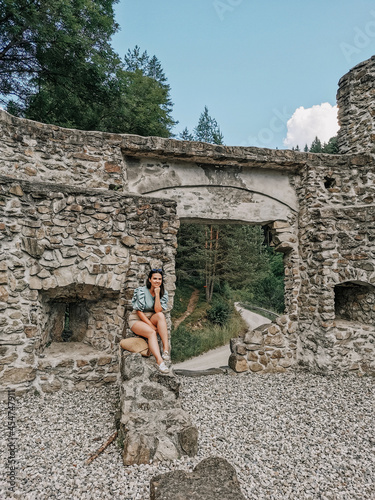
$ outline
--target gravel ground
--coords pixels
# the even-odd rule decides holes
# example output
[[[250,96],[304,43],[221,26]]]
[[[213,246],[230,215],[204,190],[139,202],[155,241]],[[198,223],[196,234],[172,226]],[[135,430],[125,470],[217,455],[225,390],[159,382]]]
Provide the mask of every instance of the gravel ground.
[[[114,431],[114,415],[118,405],[116,389],[103,388],[75,393],[61,392],[44,396],[30,395],[16,398],[16,458],[17,462],[16,491],[10,495],[6,492],[9,485],[5,464],[8,454],[6,403],[1,403],[1,438],[0,498],[48,500],[53,499],[129,499],[149,500],[149,479],[157,474],[176,469],[190,470],[206,456],[220,456],[226,458],[236,469],[244,496],[248,499],[375,499],[375,466],[374,379],[350,376],[324,377],[301,373],[284,375],[221,375],[182,379],[182,402],[200,431],[198,457],[159,464],[123,467],[119,446],[111,444],[104,453],[87,467],[84,462]]]

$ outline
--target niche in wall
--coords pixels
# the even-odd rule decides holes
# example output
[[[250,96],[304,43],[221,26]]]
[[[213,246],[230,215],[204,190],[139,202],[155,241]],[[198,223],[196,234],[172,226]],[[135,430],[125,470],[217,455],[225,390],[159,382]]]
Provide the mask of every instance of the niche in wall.
[[[352,281],[348,281],[335,286],[334,292],[335,296],[335,315],[336,319],[362,323],[367,324],[371,324],[375,322],[375,298],[374,287],[367,283]]]

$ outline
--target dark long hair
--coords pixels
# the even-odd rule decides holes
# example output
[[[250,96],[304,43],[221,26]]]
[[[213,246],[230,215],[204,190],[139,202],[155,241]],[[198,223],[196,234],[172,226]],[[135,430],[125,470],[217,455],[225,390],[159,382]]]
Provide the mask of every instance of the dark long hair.
[[[165,291],[164,286],[164,277],[163,270],[161,269],[151,269],[146,280],[146,285],[149,290],[151,288],[151,284],[150,281],[149,281],[153,274],[160,274],[162,277],[162,282],[160,288],[160,298],[162,298],[164,294]]]

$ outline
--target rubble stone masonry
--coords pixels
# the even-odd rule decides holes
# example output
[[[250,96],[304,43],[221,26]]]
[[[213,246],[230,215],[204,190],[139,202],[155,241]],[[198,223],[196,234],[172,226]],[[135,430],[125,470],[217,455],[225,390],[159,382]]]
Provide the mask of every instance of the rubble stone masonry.
[[[64,185],[22,181],[0,176],[0,306],[1,350],[0,373],[1,388],[16,386],[19,393],[31,386],[45,392],[64,387],[74,389],[116,381],[118,376],[118,343],[126,329],[125,319],[134,288],[143,283],[152,262],[163,266],[167,275],[167,284],[173,304],[174,276],[174,256],[176,248],[176,235],[179,224],[175,214],[175,203],[171,201],[161,204],[155,199],[142,199],[136,196],[122,196],[112,191],[76,188]]]
[[[281,372],[300,366],[321,373],[353,372],[362,375],[375,373],[375,231],[374,90],[375,56],[354,68],[340,80],[338,94],[340,130],[338,139],[341,155],[330,155],[251,148],[231,147],[150,137],[70,130],[13,117],[0,109],[0,389],[15,388],[19,393],[33,388],[46,392],[65,388],[76,389],[119,381],[118,341],[128,333],[126,318],[134,288],[143,284],[150,266],[163,266],[173,306],[174,264],[180,210],[190,220],[232,221],[268,225],[276,251],[284,253],[285,281],[285,312],[276,321],[232,340],[230,364],[236,371]],[[208,192],[216,207],[213,212],[203,194]]]

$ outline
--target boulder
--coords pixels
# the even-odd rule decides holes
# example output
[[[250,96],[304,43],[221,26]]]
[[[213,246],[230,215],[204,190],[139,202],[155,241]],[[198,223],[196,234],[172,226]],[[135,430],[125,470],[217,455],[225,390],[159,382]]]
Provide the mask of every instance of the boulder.
[[[247,371],[248,369],[248,365],[246,359],[240,356],[234,355],[236,354],[231,354],[229,358],[229,365],[231,369],[238,373]]]
[[[224,459],[216,457],[211,457],[201,461],[191,473],[178,470],[153,477],[150,482],[150,500],[246,500],[241,491],[234,467],[229,462]]]

